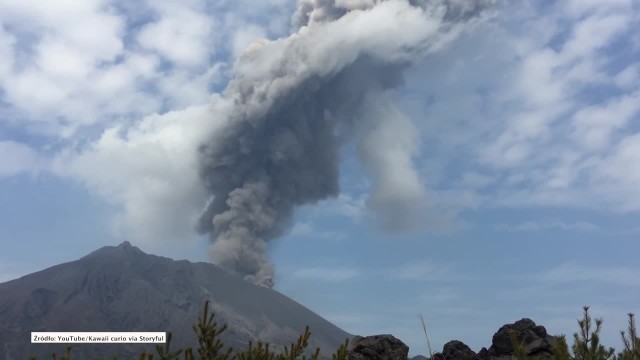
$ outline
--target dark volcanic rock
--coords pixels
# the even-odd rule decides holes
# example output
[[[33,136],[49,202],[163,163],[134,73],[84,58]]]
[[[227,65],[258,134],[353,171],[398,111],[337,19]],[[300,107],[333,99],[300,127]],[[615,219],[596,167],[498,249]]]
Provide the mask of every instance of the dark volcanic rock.
[[[425,356],[421,355],[417,355],[413,357],[408,359],[409,360],[430,360]]]
[[[444,345],[442,354],[446,360],[479,360],[478,355],[470,349],[467,345],[462,342],[457,340],[454,340],[449,342]]]
[[[477,354],[470,349],[467,345],[460,341],[456,340],[452,340],[444,345],[442,353],[437,353],[433,354],[433,360],[480,360]]]
[[[169,331],[173,333],[172,349],[196,345],[192,326],[201,314],[204,302],[208,300],[219,324],[226,323],[230,327],[222,336],[225,345],[244,350],[249,340],[271,342],[271,349],[278,350],[294,341],[308,324],[313,333],[309,345],[310,352],[320,346],[322,355],[328,356],[351,335],[343,331],[303,306],[274,290],[254,285],[228,273],[213,264],[178,261],[147,254],[127,242],[117,246],[104,247],[76,261],[62,264],[0,284],[0,360],[25,359],[34,354],[41,358],[51,358],[51,351],[62,353],[66,349],[66,344],[30,344],[30,331],[74,332],[86,331],[124,332],[128,331],[161,332]],[[116,355],[120,358],[130,358],[144,350],[154,350],[153,344],[74,344],[72,354],[74,358],[83,359]]]
[[[482,360],[486,360],[490,359],[490,357],[488,349],[484,347],[482,347],[480,351],[477,353],[478,357]]]
[[[348,357],[349,360],[407,360],[409,348],[403,342],[391,335],[377,335],[371,336],[354,338],[354,342]]]
[[[512,324],[507,324],[503,326],[493,335],[491,347],[487,350],[480,352],[480,359],[507,359],[513,357],[514,351],[509,333],[513,332],[518,342],[523,342],[525,353],[528,357],[537,358],[549,358],[553,356],[553,348],[556,342],[556,338],[547,334],[546,329],[542,326],[537,325],[530,319],[524,318]]]
[[[556,343],[556,337],[548,335],[545,328],[536,324],[530,319],[524,318],[512,324],[507,324],[501,327],[494,335],[492,339],[492,346],[488,349],[483,347],[476,355],[469,347],[460,341],[455,340],[447,343],[444,347],[442,353],[435,353],[432,360],[515,360],[514,350],[509,333],[514,333],[516,340],[524,345],[524,351],[527,357],[531,359],[548,359],[553,357],[553,349]]]

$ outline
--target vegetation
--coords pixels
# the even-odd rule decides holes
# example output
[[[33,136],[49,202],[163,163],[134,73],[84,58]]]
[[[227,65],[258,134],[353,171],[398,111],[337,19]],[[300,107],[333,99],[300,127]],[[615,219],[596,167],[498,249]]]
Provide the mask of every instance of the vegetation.
[[[433,355],[434,355],[430,341],[428,337],[426,326],[426,325],[423,317],[421,313],[419,316],[420,318],[423,330],[427,343],[427,348],[429,356],[429,359],[433,359]]]
[[[566,340],[566,336],[562,334],[556,336],[556,343],[554,347],[554,360],[640,360],[638,349],[640,343],[637,337],[635,325],[634,314],[629,313],[629,327],[627,333],[621,331],[622,340],[625,347],[623,351],[616,355],[614,348],[607,348],[600,343],[600,333],[602,326],[603,320],[599,318],[595,320],[595,329],[592,327],[593,323],[589,311],[589,306],[583,306],[583,319],[578,319],[579,331],[573,334],[574,342],[570,351]],[[526,355],[523,343],[517,341],[514,333],[510,333],[514,351],[514,356],[519,360],[526,360]]]
[[[194,360],[198,359],[203,360],[318,360],[320,355],[319,347],[309,358],[305,353],[311,333],[307,327],[294,343],[287,347],[280,354],[269,350],[269,344],[258,342],[255,346],[250,342],[246,350],[234,353],[232,347],[224,350],[224,345],[219,337],[227,328],[226,324],[221,326],[216,322],[214,313],[209,314],[209,302],[207,301],[204,306],[203,316],[199,317],[198,323],[192,327],[198,341],[198,347],[195,351],[191,348],[181,349],[173,351],[171,347],[172,333],[167,333],[167,341],[164,346],[156,345],[156,355],[152,352],[145,352],[139,355],[139,360]],[[347,360],[348,338],[336,351],[332,356],[332,360]],[[56,354],[52,354],[53,360],[71,360],[71,347],[67,347],[67,351],[63,356],[58,358]],[[29,359],[36,360],[36,356]]]
[[[640,360],[640,338],[638,338],[635,323],[634,313],[628,313],[629,321],[629,325],[626,333],[623,331],[621,331],[621,335],[624,347],[624,349],[616,356],[616,360]]]
[[[198,341],[197,349],[188,348],[171,351],[171,344],[172,334],[168,332],[166,344],[156,346],[155,353],[147,352],[140,354],[139,360],[270,360],[319,360],[321,350],[317,348],[308,358],[305,351],[311,334],[308,326],[295,342],[286,347],[283,352],[278,353],[269,349],[269,344],[260,342],[254,344],[250,342],[248,346],[244,351],[234,352],[232,348],[224,349],[224,345],[219,337],[227,328],[226,324],[221,326],[216,321],[213,313],[209,314],[209,305],[206,301],[203,314],[193,328]],[[614,348],[608,348],[600,343],[600,333],[602,326],[602,318],[595,319],[595,327],[589,312],[589,306],[583,306],[583,318],[578,319],[579,331],[573,334],[574,344],[569,348],[565,334],[557,335],[554,350],[553,360],[640,360],[640,340],[637,333],[634,314],[628,313],[628,331],[621,331],[621,336],[624,348],[616,354]],[[525,344],[517,340],[515,333],[510,333],[514,351],[513,356],[519,360],[527,360]],[[332,360],[348,360],[348,339],[331,356]],[[419,315],[427,342],[430,359],[434,358],[423,317]],[[56,354],[52,354],[53,360],[71,360],[71,347],[68,347],[66,353],[58,358]],[[34,356],[30,360],[37,360]]]

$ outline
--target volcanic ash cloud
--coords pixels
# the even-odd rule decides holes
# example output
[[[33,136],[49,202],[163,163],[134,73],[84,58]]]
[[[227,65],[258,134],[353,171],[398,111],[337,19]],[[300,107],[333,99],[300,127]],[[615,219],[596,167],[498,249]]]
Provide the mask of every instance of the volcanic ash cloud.
[[[425,193],[411,161],[418,144],[416,132],[410,121],[397,109],[388,92],[402,84],[402,72],[415,61],[445,45],[480,16],[492,1],[324,0],[300,0],[292,20],[294,32],[287,38],[271,41],[264,40],[251,45],[235,64],[233,77],[223,95],[233,106],[225,118],[225,126],[200,146],[200,176],[212,198],[200,219],[199,232],[210,234],[212,260],[225,269],[259,285],[272,287],[274,268],[266,254],[268,243],[288,231],[295,207],[339,195],[339,155],[341,146],[350,141],[356,142],[360,157],[372,180],[373,187],[367,205],[379,218],[382,225],[389,229],[404,228],[425,205]]]

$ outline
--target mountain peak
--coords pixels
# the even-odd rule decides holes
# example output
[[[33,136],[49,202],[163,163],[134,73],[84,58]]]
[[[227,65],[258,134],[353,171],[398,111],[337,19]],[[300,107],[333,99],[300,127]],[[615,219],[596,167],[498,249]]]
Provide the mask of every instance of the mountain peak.
[[[125,241],[116,246],[105,246],[97,250],[96,250],[85,256],[82,258],[86,258],[100,256],[106,256],[104,255],[110,256],[124,254],[147,254],[137,247],[132,245],[129,241]]]
[[[123,252],[126,254],[143,254],[147,255],[141,249],[137,247],[132,245],[129,241],[123,241],[123,242],[116,246],[111,248],[117,251],[122,253]]]

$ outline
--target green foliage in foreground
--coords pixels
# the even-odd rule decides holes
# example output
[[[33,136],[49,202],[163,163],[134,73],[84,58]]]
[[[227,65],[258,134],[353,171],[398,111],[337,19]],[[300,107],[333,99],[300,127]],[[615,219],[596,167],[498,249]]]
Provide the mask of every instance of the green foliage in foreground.
[[[579,332],[573,334],[574,342],[570,351],[565,335],[561,334],[556,336],[556,343],[554,346],[554,360],[640,360],[640,341],[637,336],[635,324],[634,314],[629,313],[629,326],[627,332],[621,331],[621,335],[624,346],[622,351],[616,354],[614,348],[607,348],[600,343],[600,334],[603,320],[601,318],[595,319],[595,328],[592,328],[593,323],[590,315],[588,306],[583,306],[583,318],[578,320]],[[514,356],[519,360],[523,360],[527,358],[525,348],[523,343],[517,341],[514,333],[510,333],[514,351]]]
[[[308,326],[294,343],[285,348],[283,352],[277,353],[269,349],[269,344],[260,342],[256,344],[250,343],[244,351],[234,353],[232,347],[224,350],[224,345],[219,337],[227,328],[226,324],[221,326],[215,321],[213,313],[209,314],[209,305],[208,300],[204,306],[204,311],[197,324],[192,327],[198,339],[198,347],[195,351],[191,348],[170,350],[172,334],[168,332],[166,344],[156,346],[156,355],[150,352],[140,353],[139,360],[268,360],[318,360],[320,353],[319,347],[309,358],[305,354],[310,334]],[[624,347],[622,351],[616,354],[614,348],[607,348],[600,343],[600,333],[603,321],[599,318],[595,320],[595,329],[590,315],[588,306],[583,306],[583,319],[578,319],[579,331],[573,334],[574,344],[569,348],[565,334],[557,335],[554,350],[554,360],[640,360],[640,340],[637,333],[634,314],[628,313],[629,323],[627,331],[621,331],[621,336]],[[513,332],[511,338],[514,351],[513,356],[519,360],[527,360],[525,345],[517,340]],[[332,356],[332,360],[348,360],[348,338],[336,351]],[[68,347],[66,353],[58,358],[56,354],[52,354],[53,360],[71,360],[71,347]],[[434,359],[423,319],[421,318],[423,327],[429,348],[430,358]],[[34,356],[29,360],[37,360]]]

